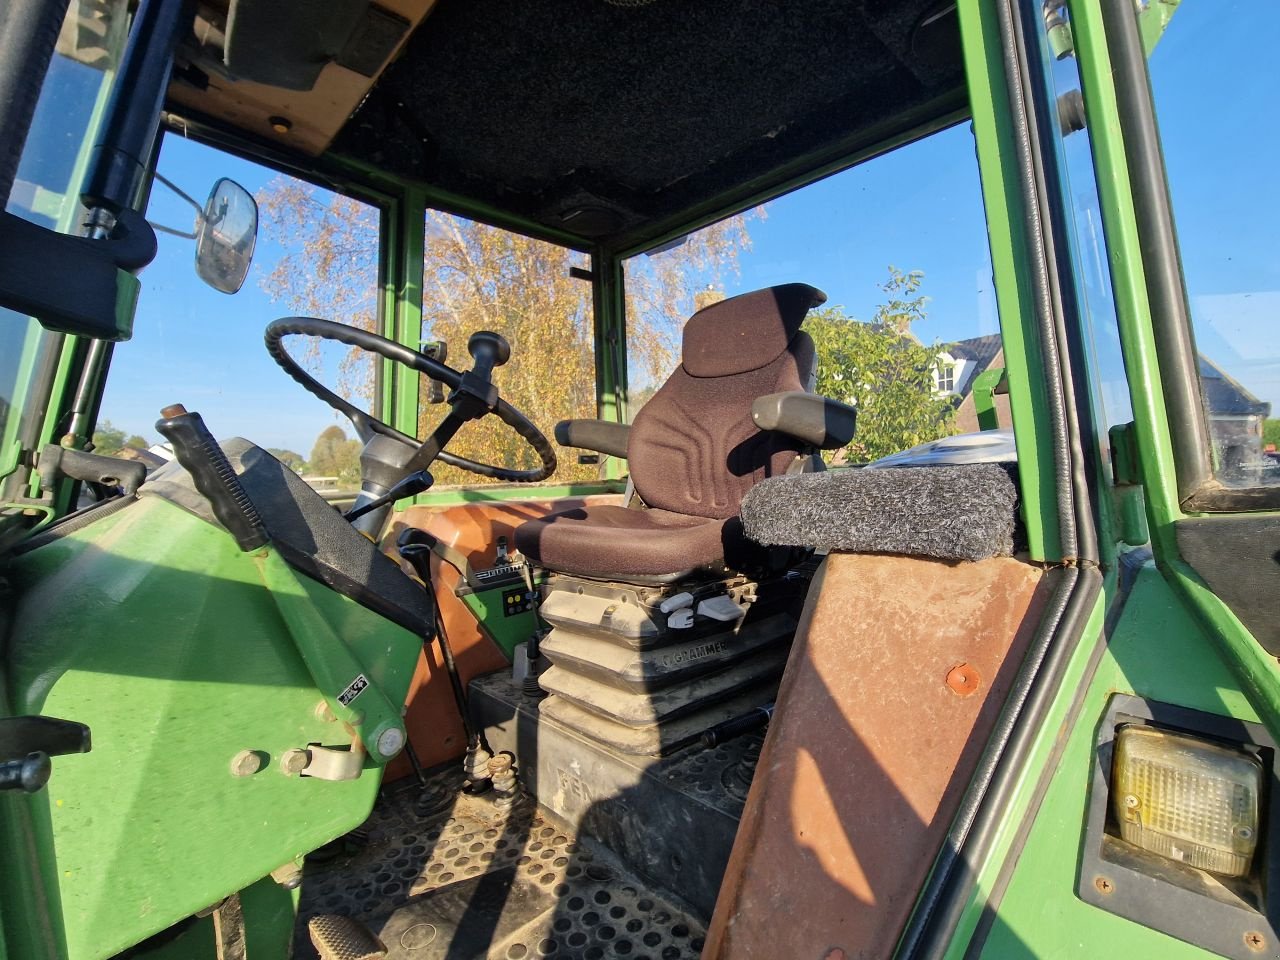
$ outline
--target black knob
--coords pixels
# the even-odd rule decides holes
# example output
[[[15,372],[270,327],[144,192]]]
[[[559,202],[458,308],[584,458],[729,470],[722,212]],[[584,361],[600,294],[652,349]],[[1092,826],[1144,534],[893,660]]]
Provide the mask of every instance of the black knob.
[[[478,366],[487,360],[487,366],[491,368],[505,364],[509,360],[511,351],[508,341],[499,334],[489,331],[481,330],[471,335],[468,342],[468,350],[470,354],[476,361]]]

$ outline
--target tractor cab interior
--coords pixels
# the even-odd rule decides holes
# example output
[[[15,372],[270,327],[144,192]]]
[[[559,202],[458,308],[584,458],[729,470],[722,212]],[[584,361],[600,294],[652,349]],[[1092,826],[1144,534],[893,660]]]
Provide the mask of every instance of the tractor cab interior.
[[[166,145],[189,139],[337,192],[293,226],[367,203],[377,225],[376,292],[360,316],[282,317],[266,326],[266,351],[289,377],[350,421],[360,444],[358,490],[336,499],[262,444],[213,435],[180,389],[156,412],[173,460],[126,485],[95,459],[98,499],[9,548],[8,697],[15,713],[73,717],[93,728],[93,751],[57,761],[57,803],[29,800],[51,851],[44,866],[71,959],[228,957],[229,931],[242,931],[254,957],[676,957],[891,956],[1037,630],[1051,584],[1040,521],[1029,518],[1015,458],[947,456],[886,468],[857,438],[890,418],[868,400],[822,396],[822,383],[858,378],[833,351],[823,276],[791,259],[754,290],[711,298],[683,287],[667,373],[627,379],[628,336],[641,328],[640,270],[732,216],[971,119],[957,5],[936,0],[690,3],[581,0],[550,6],[479,0],[344,0],[320,12],[305,0],[209,0],[176,26],[161,118]],[[547,418],[541,397],[561,388],[546,344],[510,318],[525,315],[477,280],[476,310],[457,308],[422,260],[434,239],[431,211],[572,251],[554,270],[590,292],[553,334],[587,343],[577,415]],[[869,334],[893,339],[882,359],[944,424],[920,440],[948,435],[966,395],[943,383],[929,348],[907,331],[919,280],[895,270]],[[370,391],[331,388],[293,337],[369,354]],[[425,319],[446,314],[466,326],[468,359],[449,365]],[[492,460],[465,439],[499,421],[517,451]],[[990,425],[996,427],[1003,372],[988,350]],[[118,342],[99,370],[110,385],[133,345]],[[108,871],[94,870],[104,822],[116,839]],[[287,229],[255,254],[288,249]],[[516,368],[542,372],[520,394]],[[982,214],[976,167],[968,196]],[[263,425],[286,408],[262,402]]]

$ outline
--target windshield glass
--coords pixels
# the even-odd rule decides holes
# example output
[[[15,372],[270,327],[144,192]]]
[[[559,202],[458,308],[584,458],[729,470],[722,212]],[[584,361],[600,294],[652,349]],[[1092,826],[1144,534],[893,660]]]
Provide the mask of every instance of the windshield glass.
[[[234,296],[218,292],[202,281],[194,270],[195,242],[160,230],[157,259],[144,270],[133,339],[116,346],[94,438],[96,451],[109,454],[145,449],[162,459],[169,456],[153,426],[162,407],[177,402],[200,414],[218,439],[241,436],[271,451],[328,496],[354,492],[359,485],[359,445],[349,421],[296,385],[272,360],[263,345],[263,331],[272,320],[287,315],[315,316],[377,331],[381,322],[378,253],[381,214],[376,207],[170,133],[163,140],[158,168],[161,176],[200,200],[222,176],[236,180],[257,198],[261,227],[249,276]],[[315,377],[360,407],[376,412],[378,366],[369,355],[333,342],[293,337],[285,345]],[[153,185],[147,219],[172,229],[192,231],[194,212],[189,204],[160,183]]]

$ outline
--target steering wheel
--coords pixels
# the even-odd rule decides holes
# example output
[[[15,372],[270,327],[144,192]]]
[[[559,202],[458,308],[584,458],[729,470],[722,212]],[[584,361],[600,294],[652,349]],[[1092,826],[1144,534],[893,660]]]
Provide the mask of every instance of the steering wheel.
[[[267,351],[286,373],[312,394],[349,418],[360,440],[367,445],[379,435],[415,450],[414,469],[422,469],[435,459],[486,477],[511,482],[538,482],[553,474],[557,463],[555,452],[545,436],[529,419],[501,398],[489,379],[493,366],[507,362],[511,348],[501,336],[483,331],[472,336],[467,346],[476,362],[473,370],[465,374],[408,347],[362,329],[322,319],[303,317],[285,317],[271,322],[264,333]],[[282,338],[292,335],[307,335],[351,345],[411,368],[450,387],[451,423],[446,436],[438,437],[444,424],[425,443],[399,431],[347,401],[309,375],[285,349]],[[515,430],[538,454],[542,465],[527,471],[485,464],[440,450],[462,423],[490,412]]]

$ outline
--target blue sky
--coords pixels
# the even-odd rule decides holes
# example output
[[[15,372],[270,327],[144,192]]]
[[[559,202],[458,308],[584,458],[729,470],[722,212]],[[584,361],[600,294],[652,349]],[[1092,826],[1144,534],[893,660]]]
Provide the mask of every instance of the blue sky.
[[[1280,367],[1274,331],[1280,304],[1280,245],[1275,244],[1277,132],[1271,100],[1274,84],[1264,81],[1257,65],[1271,63],[1280,44],[1280,19],[1270,16],[1261,0],[1185,0],[1151,62],[1199,347],[1280,412]],[[921,339],[948,341],[999,331],[972,135],[967,122],[768,204],[766,220],[751,222],[752,250],[741,258],[741,276],[729,279],[729,293],[795,280],[813,283],[856,318],[868,319],[884,296],[879,289],[889,266],[924,270],[929,317],[916,331]],[[278,247],[261,240],[253,269],[241,293],[229,298],[202,285],[193,274],[193,242],[162,235],[158,259],[145,271],[134,340],[118,345],[102,414],[120,428],[152,438],[159,407],[178,400],[201,412],[217,436],[244,435],[265,446],[288,447],[306,455],[319,430],[341,420],[283,375],[261,347],[262,329],[287,309],[263,294],[259,280],[281,255]],[[160,170],[200,201],[218,176],[234,177],[255,193],[276,174],[255,165],[169,135],[163,149]],[[1081,208],[1096,207],[1088,174],[1087,141],[1078,133],[1065,144],[1072,189]],[[191,209],[157,184],[151,218],[185,228]],[[1102,332],[1102,364],[1113,380],[1114,408],[1124,408],[1119,368]],[[1096,271],[1089,302],[1105,313],[1105,271]],[[1068,60],[1054,69],[1060,92],[1072,84],[1073,63]],[[1214,71],[1190,69],[1206,55],[1218,62]]]
[[[219,293],[198,280],[194,271],[194,242],[159,232],[159,256],[142,273],[143,286],[132,340],[117,345],[100,416],[127,432],[158,439],[153,427],[161,407],[178,401],[201,414],[217,437],[244,436],[263,446],[289,448],[308,456],[315,437],[328,425],[338,423],[351,432],[348,422],[290,380],[268,355],[261,340],[267,323],[290,312],[283,304],[271,302],[260,284],[283,252],[260,231],[252,269],[241,291],[233,296]],[[162,149],[160,172],[202,204],[217,177],[232,177],[254,194],[277,174],[257,165],[168,134]],[[181,229],[190,229],[193,209],[157,182],[148,213],[150,220]]]

